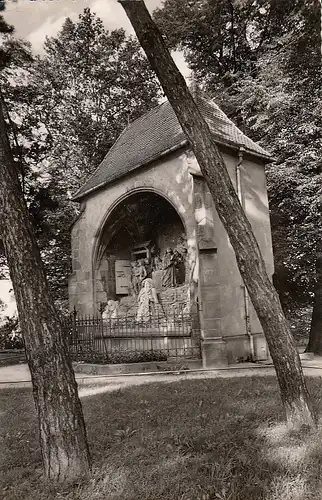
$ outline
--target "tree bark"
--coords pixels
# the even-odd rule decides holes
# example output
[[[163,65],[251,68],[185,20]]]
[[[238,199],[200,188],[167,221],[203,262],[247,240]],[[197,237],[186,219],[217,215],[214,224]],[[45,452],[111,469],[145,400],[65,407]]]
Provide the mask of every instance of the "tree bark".
[[[264,331],[277,375],[288,424],[295,429],[304,426],[315,427],[315,420],[305,382],[299,357],[289,326],[284,316],[278,296],[267,274],[265,266],[257,241],[240,203],[221,155],[213,139],[208,126],[201,115],[187,87],[184,79],[173,61],[160,32],[153,21],[142,0],[119,0],[126,12],[133,26],[142,47],[163,88],[164,92],[173,108],[185,134],[189,140],[205,180],[209,187],[219,216],[227,232],[236,256],[238,267]]]
[[[40,439],[45,475],[49,479],[60,482],[77,482],[87,477],[90,470],[89,453],[81,404],[78,395],[76,382],[61,324],[51,299],[41,258],[21,190],[8,139],[1,100],[0,101],[0,206],[1,220],[0,233],[4,246],[17,304],[20,323],[24,338],[27,359],[31,374],[34,398],[38,416]]]
[[[314,299],[312,315],[309,338],[309,341],[305,352],[311,352],[318,355],[322,355],[322,240],[317,242],[316,257],[316,280],[314,294]]]

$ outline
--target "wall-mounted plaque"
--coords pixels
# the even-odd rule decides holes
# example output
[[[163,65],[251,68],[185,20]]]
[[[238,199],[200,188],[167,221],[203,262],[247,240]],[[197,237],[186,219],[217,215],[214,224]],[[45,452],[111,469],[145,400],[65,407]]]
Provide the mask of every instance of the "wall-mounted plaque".
[[[131,262],[128,260],[115,260],[115,269],[116,291],[116,295],[128,295],[130,291],[131,275]]]

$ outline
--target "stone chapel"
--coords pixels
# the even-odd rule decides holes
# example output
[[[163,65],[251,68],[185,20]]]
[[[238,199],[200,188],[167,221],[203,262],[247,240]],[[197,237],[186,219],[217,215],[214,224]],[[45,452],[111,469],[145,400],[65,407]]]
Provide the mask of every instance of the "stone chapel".
[[[74,201],[81,204],[81,214],[72,227],[72,274],[69,280],[70,309],[81,315],[100,314],[109,300],[132,303],[142,280],[149,277],[157,292],[170,302],[180,301],[184,307],[197,308],[200,321],[202,361],[205,368],[242,358],[265,359],[268,354],[263,332],[238,270],[233,249],[215,210],[213,201],[190,146],[169,103],[165,101],[133,122],[123,131],[98,168],[74,196]],[[195,100],[210,129],[219,148],[241,203],[250,222],[262,252],[270,277],[274,272],[270,223],[265,171],[265,164],[271,161],[270,154],[242,133],[214,102],[199,93]]]

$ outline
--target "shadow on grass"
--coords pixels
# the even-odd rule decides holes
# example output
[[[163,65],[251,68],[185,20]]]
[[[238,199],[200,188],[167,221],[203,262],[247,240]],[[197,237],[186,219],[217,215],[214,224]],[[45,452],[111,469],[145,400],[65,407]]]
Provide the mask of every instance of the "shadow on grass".
[[[284,426],[282,409],[275,378],[188,380],[167,384],[163,383],[144,385],[84,398],[83,403],[94,467],[93,481],[72,491],[56,491],[45,486],[39,478],[40,456],[36,435],[37,425],[30,391],[0,391],[0,397],[5,409],[1,417],[3,433],[1,447],[2,470],[0,487],[6,500],[33,499],[39,500],[65,498],[76,500],[180,500],[317,500],[321,498],[322,430],[313,436],[290,435]],[[310,390],[315,399],[318,411],[321,412],[321,379],[309,381]]]

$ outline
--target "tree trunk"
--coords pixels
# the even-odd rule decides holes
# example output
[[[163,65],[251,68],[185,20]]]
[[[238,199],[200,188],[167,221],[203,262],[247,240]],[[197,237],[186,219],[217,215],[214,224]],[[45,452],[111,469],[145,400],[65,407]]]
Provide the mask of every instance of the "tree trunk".
[[[314,293],[314,299],[311,323],[309,341],[305,352],[311,352],[318,355],[322,355],[322,240],[317,242],[316,259],[316,281]]]
[[[203,175],[212,195],[219,216],[226,230],[235,253],[239,269],[264,331],[276,371],[288,423],[294,428],[299,428],[304,425],[314,427],[315,420],[305,382],[299,357],[289,326],[284,316],[278,296],[267,274],[264,261],[249,222],[241,206],[221,155],[213,139],[208,126],[201,115],[186,85],[185,81],[173,61],[160,33],[148,12],[142,0],[119,0],[126,12],[151,65],[159,79],[165,93],[176,114],[184,132],[189,140]]]
[[[236,73],[237,69],[236,50],[235,30],[234,21],[234,6],[232,0],[229,0],[228,3],[229,3],[229,7],[231,20],[231,41],[232,45],[233,63],[234,70]]]
[[[46,278],[40,255],[20,186],[9,143],[3,113],[2,104],[0,99],[0,206],[1,220],[0,233],[4,246],[17,303],[20,323],[24,338],[27,359],[32,379],[33,393],[39,421],[40,441],[45,473],[48,479],[61,482],[77,482],[89,476],[89,453],[82,409],[77,390],[77,386],[62,327],[50,296]]]

